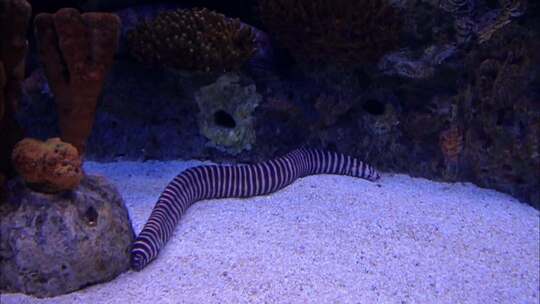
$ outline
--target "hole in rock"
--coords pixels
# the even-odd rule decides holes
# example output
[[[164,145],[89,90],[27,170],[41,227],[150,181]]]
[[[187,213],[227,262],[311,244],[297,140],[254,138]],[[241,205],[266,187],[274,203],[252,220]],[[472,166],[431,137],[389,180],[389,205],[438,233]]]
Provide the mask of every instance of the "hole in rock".
[[[375,99],[369,99],[364,102],[362,106],[363,110],[373,115],[380,115],[384,114],[385,110],[385,104]]]
[[[232,128],[236,127],[236,123],[233,117],[228,113],[223,110],[219,110],[214,113],[214,121],[216,125],[227,128]]]
[[[92,207],[89,207],[86,211],[84,215],[86,221],[88,225],[93,226],[95,226],[97,223],[98,214],[96,210]]]

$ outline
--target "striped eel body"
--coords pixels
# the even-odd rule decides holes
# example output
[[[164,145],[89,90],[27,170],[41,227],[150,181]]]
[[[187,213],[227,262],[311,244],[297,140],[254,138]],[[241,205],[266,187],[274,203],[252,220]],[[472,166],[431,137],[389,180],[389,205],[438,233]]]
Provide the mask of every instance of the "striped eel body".
[[[171,236],[181,216],[193,202],[205,199],[235,197],[251,197],[271,193],[283,188],[297,179],[308,175],[321,174],[337,174],[358,177],[373,181],[379,179],[379,173],[371,166],[355,158],[338,153],[314,149],[300,148],[278,158],[254,164],[244,165],[206,165],[190,168],[177,175],[166,187],[160,196],[147,222],[133,244],[131,250],[131,265],[132,269],[139,271],[155,258]]]

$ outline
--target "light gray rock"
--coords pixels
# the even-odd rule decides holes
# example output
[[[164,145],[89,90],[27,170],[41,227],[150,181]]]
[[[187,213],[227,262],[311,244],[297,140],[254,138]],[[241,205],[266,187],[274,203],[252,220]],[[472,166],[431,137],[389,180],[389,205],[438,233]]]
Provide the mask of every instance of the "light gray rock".
[[[256,136],[255,129],[255,120],[253,114],[254,110],[259,104],[263,97],[257,93],[255,85],[248,78],[236,73],[228,73],[223,75],[213,84],[203,87],[196,93],[195,98],[199,106],[198,123],[200,132],[209,139],[208,145],[212,146],[218,149],[234,155],[244,150],[250,150],[255,143]]]
[[[55,296],[73,291],[89,285],[110,280],[129,269],[129,248],[134,238],[134,234],[127,210],[121,196],[115,186],[98,176],[87,176],[76,189],[58,194],[46,194],[32,191],[19,180],[9,181],[6,201],[0,204],[0,291],[21,292],[41,297]]]

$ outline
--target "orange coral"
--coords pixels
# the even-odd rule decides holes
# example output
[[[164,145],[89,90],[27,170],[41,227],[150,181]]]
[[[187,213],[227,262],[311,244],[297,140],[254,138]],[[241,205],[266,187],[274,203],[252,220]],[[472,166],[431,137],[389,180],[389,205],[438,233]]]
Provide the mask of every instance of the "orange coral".
[[[463,136],[461,131],[456,127],[451,127],[451,128],[444,130],[440,135],[439,139],[441,151],[442,151],[444,156],[447,161],[451,161],[456,162],[463,149]]]
[[[339,65],[345,65],[372,62],[377,61],[381,55],[397,46],[402,20],[397,11],[385,0],[261,0],[259,4],[259,10],[263,21],[269,30],[284,47],[288,49],[299,62],[316,63],[331,63]]]
[[[82,163],[76,148],[70,144],[63,142],[58,138],[51,138],[44,142],[34,139],[26,138],[21,141],[15,146],[12,156],[13,163],[17,171],[29,186],[38,191],[52,193],[72,189],[78,186],[83,176],[83,172],[81,167]]]
[[[100,94],[108,71],[112,65],[116,49],[118,44],[120,20],[115,14],[107,13],[90,13],[80,14],[76,9],[64,8],[54,14],[42,13],[35,17],[35,29],[40,57],[44,65],[46,75],[56,100],[59,116],[60,128],[63,140],[72,143],[79,151],[81,155],[84,153],[86,140],[90,134],[93,125],[97,101]]]

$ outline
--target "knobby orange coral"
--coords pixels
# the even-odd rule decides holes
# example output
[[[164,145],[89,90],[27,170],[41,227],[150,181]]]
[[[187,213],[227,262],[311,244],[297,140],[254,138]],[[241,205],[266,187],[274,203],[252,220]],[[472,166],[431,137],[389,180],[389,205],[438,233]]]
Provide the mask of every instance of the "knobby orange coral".
[[[398,44],[400,30],[402,19],[397,10],[385,0],[262,0],[259,4],[259,10],[263,21],[272,35],[300,62],[315,63],[331,63],[341,65],[375,62],[386,52],[395,48]]]
[[[251,28],[243,24],[237,19],[230,19],[223,15],[207,9],[181,9],[160,13],[152,22],[144,22],[128,33],[128,43],[131,54],[139,61],[150,64],[164,65],[180,69],[207,71],[224,71],[237,69],[250,59],[255,52],[255,36]]]
[[[38,191],[52,193],[72,189],[78,186],[83,176],[83,172],[81,167],[82,163],[76,148],[70,144],[63,142],[58,138],[51,138],[44,142],[35,139],[27,138],[19,142],[13,150],[12,159],[15,167],[17,171],[29,186]]]

